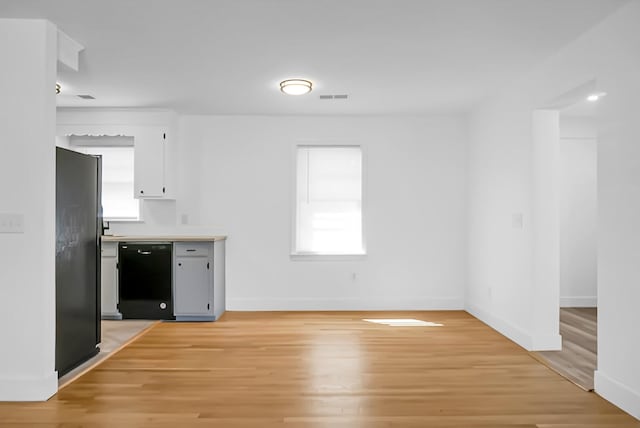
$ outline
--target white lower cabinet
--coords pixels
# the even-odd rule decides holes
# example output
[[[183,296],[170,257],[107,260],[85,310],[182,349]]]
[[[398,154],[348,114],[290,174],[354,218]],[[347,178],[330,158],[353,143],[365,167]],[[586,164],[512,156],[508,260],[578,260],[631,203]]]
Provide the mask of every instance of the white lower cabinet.
[[[117,278],[117,242],[103,242],[101,246],[101,315],[102,319],[122,319],[122,314],[118,311]]]
[[[174,247],[174,311],[177,321],[183,321],[214,320],[222,314],[215,312],[215,300],[214,285],[214,260],[217,255],[214,256],[214,242],[200,242],[193,243],[187,242],[175,242]]]
[[[174,243],[175,258],[174,269],[174,312],[177,317],[190,316],[213,316],[212,300],[213,296],[213,277],[212,273],[213,263],[213,244],[204,244]]]

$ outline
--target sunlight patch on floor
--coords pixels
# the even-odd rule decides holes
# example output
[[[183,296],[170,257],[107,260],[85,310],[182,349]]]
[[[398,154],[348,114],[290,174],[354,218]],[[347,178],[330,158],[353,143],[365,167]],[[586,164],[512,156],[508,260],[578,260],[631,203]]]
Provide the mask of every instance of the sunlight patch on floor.
[[[363,321],[379,324],[383,324],[389,326],[396,327],[439,327],[444,325],[442,324],[432,322],[413,319],[402,319],[363,319]]]

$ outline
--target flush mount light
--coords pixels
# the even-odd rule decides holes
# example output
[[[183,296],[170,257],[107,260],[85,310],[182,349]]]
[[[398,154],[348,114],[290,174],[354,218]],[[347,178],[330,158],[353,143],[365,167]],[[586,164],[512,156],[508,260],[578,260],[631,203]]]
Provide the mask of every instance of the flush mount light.
[[[587,101],[593,102],[597,101],[601,98],[607,95],[603,92],[598,92],[600,93],[595,93],[591,94],[587,97]]]
[[[280,82],[280,88],[283,93],[290,95],[302,95],[311,92],[312,88],[312,82],[307,80],[301,79],[288,79]]]
[[[56,83],[55,90],[56,90],[56,94],[60,94],[61,90],[61,85],[58,83]]]

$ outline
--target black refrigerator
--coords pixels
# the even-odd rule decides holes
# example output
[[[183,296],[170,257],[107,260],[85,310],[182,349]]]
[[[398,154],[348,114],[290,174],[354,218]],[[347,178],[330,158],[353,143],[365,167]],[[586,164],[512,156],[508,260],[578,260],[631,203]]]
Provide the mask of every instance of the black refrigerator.
[[[60,148],[56,148],[56,356],[56,369],[60,377],[99,352],[101,307],[100,302],[100,243],[102,231],[101,204],[101,158]]]

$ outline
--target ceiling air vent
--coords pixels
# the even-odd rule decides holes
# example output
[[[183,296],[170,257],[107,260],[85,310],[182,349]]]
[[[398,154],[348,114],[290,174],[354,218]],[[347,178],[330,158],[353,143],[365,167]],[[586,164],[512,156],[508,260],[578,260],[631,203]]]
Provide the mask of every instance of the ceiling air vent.
[[[76,95],[80,98],[88,100],[92,100],[96,98],[90,95]]]
[[[348,99],[348,95],[346,94],[338,94],[334,95],[321,95],[318,97],[322,100],[339,99]]]

